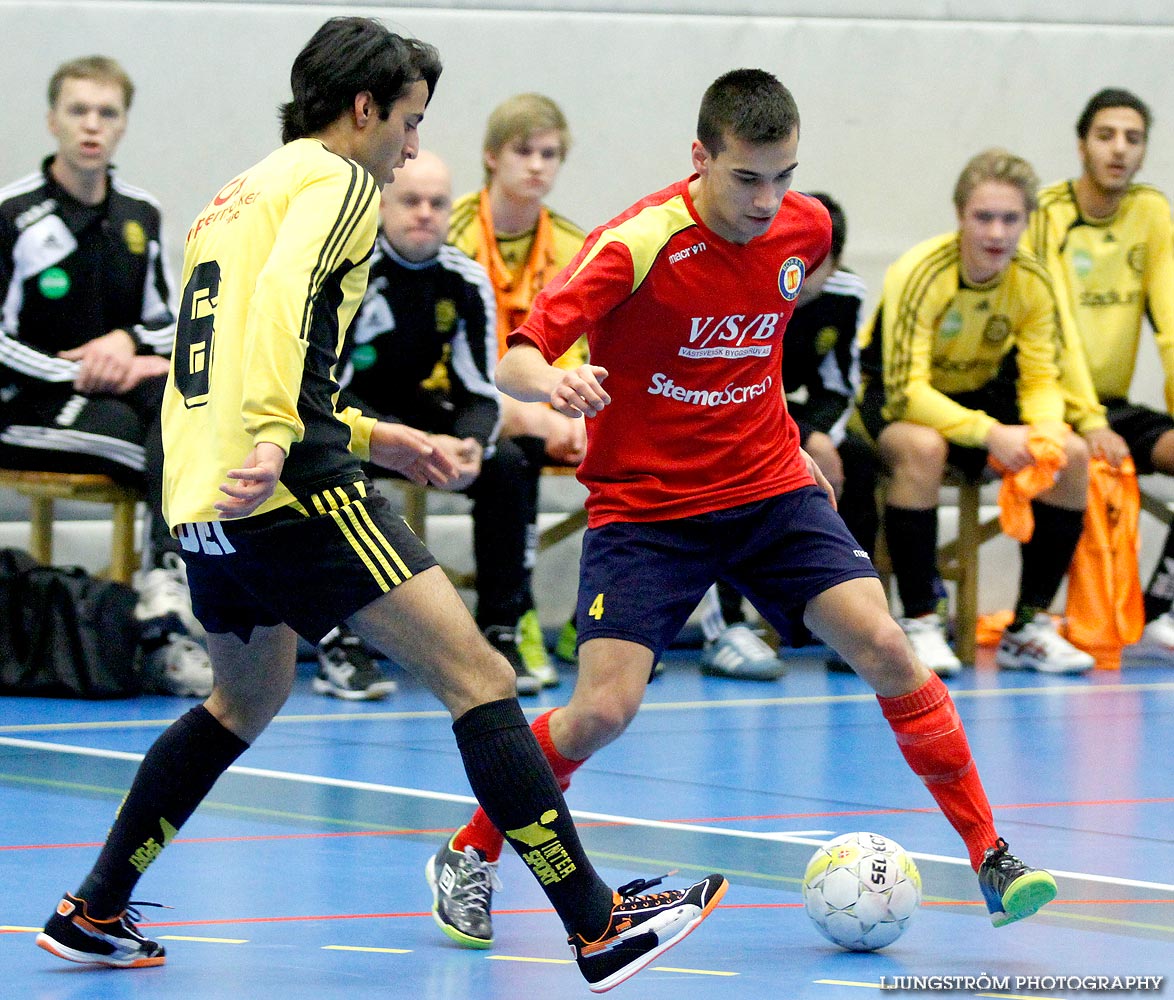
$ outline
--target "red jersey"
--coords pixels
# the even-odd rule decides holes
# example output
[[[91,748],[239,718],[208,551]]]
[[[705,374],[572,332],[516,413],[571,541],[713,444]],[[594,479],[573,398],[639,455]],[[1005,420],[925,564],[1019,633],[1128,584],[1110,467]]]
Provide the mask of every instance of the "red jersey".
[[[813,483],[799,455],[799,432],[786,410],[780,374],[783,334],[805,274],[820,264],[830,249],[830,220],[819,201],[788,191],[768,232],[744,245],[722,239],[703,224],[689,195],[690,177],[648,197],[590,234],[578,256],[540,293],[526,322],[509,336],[509,344],[532,342],[549,362],[562,355],[581,334],[587,335],[591,362],[610,372],[604,386],[613,401],[587,423],[588,446],[577,476],[590,491],[586,506],[591,527],[615,521],[651,521],[687,517],[772,497]]]

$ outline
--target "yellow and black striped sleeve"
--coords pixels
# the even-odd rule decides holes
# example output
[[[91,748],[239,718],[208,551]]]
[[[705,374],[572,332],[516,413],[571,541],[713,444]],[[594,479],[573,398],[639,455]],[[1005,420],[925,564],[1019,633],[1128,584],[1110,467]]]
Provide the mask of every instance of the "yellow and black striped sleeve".
[[[371,251],[378,222],[379,191],[371,174],[352,162],[338,158],[346,168],[308,172],[292,195],[264,267],[260,270],[249,308],[243,351],[242,420],[254,443],[273,442],[288,452],[293,442],[301,439],[305,430],[298,407],[307,350],[316,310],[338,308],[340,277],[367,261]]]

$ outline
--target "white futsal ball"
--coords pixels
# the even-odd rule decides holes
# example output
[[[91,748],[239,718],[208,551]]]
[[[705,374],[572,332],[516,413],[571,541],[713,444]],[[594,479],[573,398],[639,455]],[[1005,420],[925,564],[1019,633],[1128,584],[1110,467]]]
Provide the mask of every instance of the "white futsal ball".
[[[822,934],[837,945],[852,951],[872,951],[892,943],[903,933],[921,901],[921,879],[914,862],[896,842],[874,833],[856,832],[838,837],[816,850],[806,869],[802,890],[807,914]]]

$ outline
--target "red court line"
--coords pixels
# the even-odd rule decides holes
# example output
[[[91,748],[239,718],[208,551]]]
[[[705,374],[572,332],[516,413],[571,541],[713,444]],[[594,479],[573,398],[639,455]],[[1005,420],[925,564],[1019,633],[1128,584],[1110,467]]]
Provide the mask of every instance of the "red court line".
[[[420,912],[333,914],[265,917],[208,919],[202,920],[151,922],[141,922],[137,925],[142,928],[172,928],[300,922],[326,922],[350,920],[428,918],[432,916],[430,910]],[[1049,908],[1060,906],[1154,905],[1174,903],[1172,899],[1112,900],[1086,899],[1056,899],[1049,904]],[[719,909],[758,910],[803,909],[803,902],[742,904],[722,902]],[[950,900],[925,901],[920,905],[930,907],[949,907],[986,906],[982,901]],[[554,913],[552,907],[494,910],[494,916],[543,914]],[[27,933],[22,931],[0,930],[0,934]]]
[[[223,925],[375,919],[431,918],[431,911],[420,912],[335,914],[267,917],[139,923],[139,927],[189,927]],[[1171,904],[1174,900],[1095,900],[1058,899],[1052,901],[1048,906],[1106,905]],[[801,902],[745,904],[723,902],[719,905],[721,909],[734,909],[753,910],[802,909],[805,905]],[[553,907],[494,910],[494,916],[524,915],[554,913]],[[946,907],[967,906],[985,906],[985,902],[961,900],[957,901],[939,900],[935,901],[923,901],[921,905]]]
[[[177,838],[173,843],[180,844],[211,843],[237,843],[291,840],[306,840],[369,837],[431,836],[454,832],[455,827],[429,829],[348,831],[338,831],[280,835],[276,834],[227,837]],[[874,815],[937,814],[937,807],[919,807],[863,810],[853,810],[669,819],[660,822],[680,824],[712,824],[757,821],[770,821]],[[1107,800],[1088,800],[998,804],[991,807],[996,810],[1153,804],[1166,804],[1174,802],[1174,797]],[[12,845],[0,845],[0,851],[100,848],[104,842],[79,842]],[[622,821],[577,822],[579,829],[618,827],[630,825]]]
[[[277,835],[253,835],[229,837],[175,838],[171,843],[180,844],[209,843],[241,843],[257,841],[311,840],[363,837],[393,837],[415,835],[437,835],[454,832],[454,828],[437,829],[356,831]],[[105,842],[80,842],[72,843],[14,845],[0,845],[0,851],[85,848],[101,848]]]
[[[662,822],[699,824],[766,820],[783,820],[868,815],[881,815],[937,813],[937,807],[900,808],[812,812],[675,819],[667,819]],[[995,810],[1027,809],[1065,807],[1110,806],[1149,804],[1167,804],[1174,801],[1171,797],[1104,800],[1080,800],[998,804],[991,806]],[[578,823],[581,828],[595,824]]]

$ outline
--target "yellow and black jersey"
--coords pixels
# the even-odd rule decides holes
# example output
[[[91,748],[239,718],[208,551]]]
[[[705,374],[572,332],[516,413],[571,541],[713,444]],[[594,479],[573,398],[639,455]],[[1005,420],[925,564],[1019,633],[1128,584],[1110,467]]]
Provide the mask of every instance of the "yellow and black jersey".
[[[294,502],[310,507],[319,492],[360,478],[359,458],[367,458],[373,421],[352,410],[335,413],[335,369],[343,338],[363,298],[378,222],[379,191],[373,177],[361,166],[330,151],[316,139],[300,139],[286,145],[225,185],[194,221],[187,235],[175,353],[162,411],[165,457],[163,505],[168,524],[215,520],[219,488],[229,470],[239,468],[257,443],[272,442],[288,452],[280,485],[257,515]]]
[[[1027,254],[1017,253],[1003,274],[983,286],[968,286],[961,277],[959,235],[954,232],[925,241],[904,254],[886,272],[881,302],[859,333],[864,383],[883,378],[886,421],[905,420],[933,427],[952,443],[979,448],[996,421],[984,412],[964,407],[949,397],[981,388],[997,376],[1008,352],[1017,352],[1019,408],[1025,423],[1063,420],[1064,405],[1058,381],[1059,321],[1051,280],[1043,267]]]
[[[1071,181],[1063,181],[1043,189],[1025,237],[1032,251],[1044,262],[1052,274],[1062,306],[1083,344],[1091,379],[1100,400],[1126,398],[1134,373],[1143,317],[1148,316],[1155,333],[1165,375],[1166,407],[1174,414],[1174,238],[1169,201],[1155,188],[1140,184],[1131,185],[1116,212],[1106,219],[1085,218],[1080,211]]]

